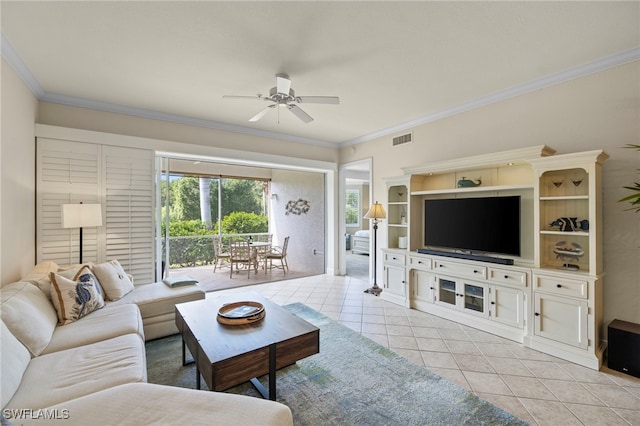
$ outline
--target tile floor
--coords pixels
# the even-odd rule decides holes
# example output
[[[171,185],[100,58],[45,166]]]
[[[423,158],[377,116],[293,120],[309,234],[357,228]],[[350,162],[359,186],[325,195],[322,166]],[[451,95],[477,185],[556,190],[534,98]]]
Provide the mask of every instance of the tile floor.
[[[224,292],[256,291],[280,304],[302,302],[416,363],[467,389],[533,425],[640,425],[640,380],[605,368],[598,372],[530,349],[515,342],[419,311],[407,309],[363,292],[369,285],[364,281],[348,277],[321,275],[228,290]]]

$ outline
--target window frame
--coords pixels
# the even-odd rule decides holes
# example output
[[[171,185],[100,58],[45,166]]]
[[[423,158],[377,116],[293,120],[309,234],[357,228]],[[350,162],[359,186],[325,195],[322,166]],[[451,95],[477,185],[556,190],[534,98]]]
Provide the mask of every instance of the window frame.
[[[361,219],[360,215],[361,207],[361,188],[347,188],[345,192],[345,227],[361,227]],[[350,193],[357,193],[356,200],[356,204],[355,208],[356,212],[356,223],[348,223],[347,219],[349,215],[347,212],[351,210],[348,199]]]

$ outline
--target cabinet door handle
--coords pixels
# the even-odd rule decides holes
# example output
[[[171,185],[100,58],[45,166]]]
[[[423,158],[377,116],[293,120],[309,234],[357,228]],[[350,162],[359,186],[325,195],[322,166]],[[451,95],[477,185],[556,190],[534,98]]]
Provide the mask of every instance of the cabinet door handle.
[[[508,275],[504,275],[504,279],[508,279],[510,277]]]
[[[422,264],[423,262],[422,261],[418,261],[418,264]]]
[[[473,271],[474,274],[479,272],[476,270]]]
[[[397,258],[396,257],[392,257],[392,260],[397,260]]]
[[[495,305],[495,302],[493,301],[489,302],[492,304],[490,305]]]
[[[562,288],[562,285],[561,284],[557,284],[557,288]]]
[[[533,314],[536,316],[540,316],[540,314],[536,312],[536,313]]]
[[[434,287],[430,287],[431,290],[434,290]]]

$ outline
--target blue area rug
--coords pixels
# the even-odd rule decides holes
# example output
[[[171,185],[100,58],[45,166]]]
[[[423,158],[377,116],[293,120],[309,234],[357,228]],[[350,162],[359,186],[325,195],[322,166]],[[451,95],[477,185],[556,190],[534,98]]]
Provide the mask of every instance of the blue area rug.
[[[277,374],[277,400],[291,407],[295,425],[522,425],[526,423],[481,398],[411,362],[399,355],[302,304],[297,303],[284,306],[293,313],[320,328],[320,353],[299,361],[294,365],[279,370]],[[195,388],[195,366],[181,366],[181,341],[179,335],[147,343],[148,382]],[[250,384],[243,384],[227,391],[233,393],[255,396],[260,396]],[[267,380],[264,376],[261,381],[266,384]]]

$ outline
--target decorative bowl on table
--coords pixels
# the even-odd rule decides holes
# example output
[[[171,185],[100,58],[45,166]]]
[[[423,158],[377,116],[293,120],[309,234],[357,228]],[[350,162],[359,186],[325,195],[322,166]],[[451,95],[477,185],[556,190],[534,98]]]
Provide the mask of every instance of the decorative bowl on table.
[[[218,322],[228,325],[240,325],[253,323],[262,320],[266,315],[264,307],[261,303],[252,301],[240,301],[223,305],[219,310],[217,316]]]

